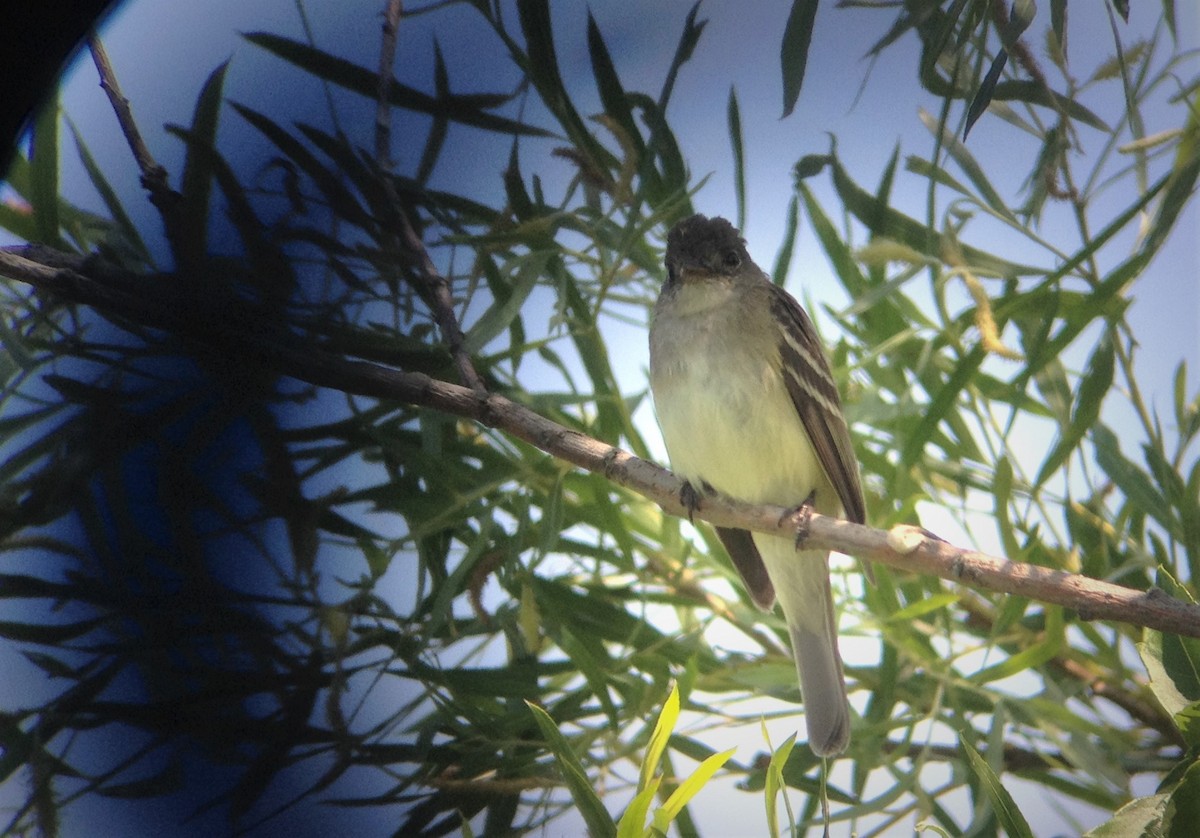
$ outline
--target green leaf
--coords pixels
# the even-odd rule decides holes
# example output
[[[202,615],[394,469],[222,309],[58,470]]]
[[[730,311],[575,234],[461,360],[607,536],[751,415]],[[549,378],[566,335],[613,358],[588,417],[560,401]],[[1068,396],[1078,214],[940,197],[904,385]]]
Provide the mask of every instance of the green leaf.
[[[1163,822],[1170,799],[1170,795],[1163,793],[1135,799],[1117,810],[1112,819],[1086,833],[1083,838],[1139,838],[1163,835]]]
[[[939,610],[942,610],[959,602],[959,594],[947,592],[946,593],[934,594],[920,600],[911,603],[888,616],[887,623],[905,624]]]
[[[561,124],[571,142],[591,166],[606,172],[611,170],[615,161],[586,128],[561,77],[551,21],[549,0],[518,0],[518,15],[527,50],[523,68],[547,108]]]
[[[984,203],[999,215],[1015,224],[1017,219],[988,178],[983,168],[964,144],[929,115],[922,110],[919,115],[922,121],[931,134],[940,140],[941,145],[950,155],[977,190]],[[932,171],[941,172],[940,168],[935,167]]]
[[[1155,217],[1142,249],[1144,253],[1155,254],[1161,248],[1184,208],[1191,204],[1197,182],[1200,177],[1200,114],[1196,113],[1200,105],[1200,92],[1197,92],[1191,103],[1188,120],[1177,148],[1171,171]]]
[[[144,778],[120,784],[106,784],[96,789],[97,793],[107,797],[126,799],[137,799],[167,795],[183,787],[185,780],[185,773],[182,761],[172,757],[158,772]]]
[[[660,712],[643,757],[639,775],[638,791],[643,791],[650,787],[653,778],[679,716],[680,708],[680,699],[678,685],[673,683],[671,691]]]
[[[643,149],[642,138],[634,119],[624,87],[621,83],[614,63],[597,24],[589,9],[587,21],[587,40],[593,75],[595,79],[598,93],[606,115],[615,123],[639,152]]]
[[[777,254],[771,276],[773,282],[777,285],[781,286],[785,285],[799,231],[799,200],[797,194],[793,194],[789,201],[787,217],[785,224],[785,237]]]
[[[58,181],[59,177],[59,103],[56,97],[44,104],[33,125],[33,138],[29,166],[29,190],[28,197],[32,212],[36,242],[53,247],[64,247],[60,234]]]
[[[1035,11],[1032,0],[1014,0],[1008,21],[999,34],[1003,47],[998,53],[975,94],[969,106],[964,129],[964,139],[972,126],[986,108],[994,96],[997,83],[1007,60],[1009,52],[1033,19]]]
[[[638,792],[630,802],[617,824],[617,838],[641,838],[649,833],[646,827],[647,816],[661,784],[661,777],[654,777],[647,787]]]
[[[187,144],[181,187],[181,208],[178,218],[176,264],[183,271],[201,271],[208,257],[207,233],[210,222],[210,203],[214,155],[207,150],[215,148],[224,80],[228,65],[227,61],[217,67],[208,77],[197,99],[189,132],[192,141]]]
[[[737,211],[737,221],[736,225],[739,230],[744,229],[746,221],[746,190],[744,150],[740,112],[735,89],[731,86],[727,104],[727,121],[733,155],[734,169],[733,173]]]
[[[0,621],[0,636],[10,641],[21,643],[32,643],[56,645],[86,634],[105,622],[105,618],[94,618],[71,623],[60,624],[42,623],[29,623],[9,621]]]
[[[1143,642],[1138,644],[1138,650],[1150,680],[1150,688],[1162,707],[1173,716],[1184,711],[1195,702],[1200,701],[1200,640],[1146,630]]]
[[[553,132],[487,112],[487,108],[496,108],[512,99],[509,94],[460,94],[436,98],[394,80],[389,88],[389,102],[394,106],[437,117],[443,116],[453,121],[498,133],[525,136],[553,137]],[[376,99],[378,92],[378,76],[376,72],[305,44],[272,33],[252,32],[243,36],[250,42],[318,77],[372,100]]]
[[[661,113],[667,108],[679,69],[691,58],[707,23],[706,19],[697,23],[696,19],[702,0],[696,0],[686,17],[683,29],[670,66],[666,74],[657,102],[657,108]]]
[[[96,190],[121,234],[137,256],[147,265],[151,265],[153,260],[142,238],[113,188],[99,167],[81,135],[73,122],[68,121],[68,126],[72,134],[80,160],[93,186]]]
[[[544,274],[551,254],[544,252],[535,252],[513,261],[517,267],[515,279],[506,298],[495,302],[467,331],[464,342],[464,350],[469,354],[478,354],[493,339],[509,327],[518,316],[528,297]]]
[[[215,178],[227,202],[229,217],[239,235],[246,253],[254,269],[253,279],[266,299],[277,300],[294,288],[295,278],[292,263],[268,237],[266,228],[256,213],[238,176],[215,148],[209,143],[187,130],[171,125],[166,129],[188,142],[189,155],[205,158],[205,165]]]
[[[236,112],[261,133],[309,177],[338,217],[368,230],[375,224],[369,213],[365,211],[357,199],[341,181],[339,175],[322,164],[315,155],[290,133],[261,113],[240,104],[231,103]]]
[[[616,835],[616,825],[596,794],[584,768],[565,736],[560,732],[556,723],[544,709],[527,700],[527,705],[558,764],[568,789],[591,835],[601,838]]]
[[[1138,511],[1154,518],[1175,538],[1183,540],[1185,536],[1178,522],[1171,513],[1170,505],[1146,472],[1123,456],[1116,434],[1100,422],[1093,428],[1092,437],[1096,452],[1097,463],[1113,482],[1124,494],[1128,502]]]
[[[448,133],[449,119],[445,114],[438,114],[434,116],[422,155],[418,165],[415,181],[424,187],[432,174]],[[452,97],[448,73],[439,40],[435,37],[434,42],[434,75],[436,96],[441,101]]]
[[[1009,792],[988,763],[972,746],[964,737],[959,737],[960,747],[966,756],[968,766],[983,789],[1006,835],[1010,838],[1033,838],[1033,833]]]
[[[716,753],[705,759],[689,777],[674,790],[662,807],[655,811],[653,825],[662,832],[667,832],[669,826],[680,814],[689,801],[695,796],[735,753],[737,749],[731,749],[720,753]]]
[[[827,159],[833,176],[834,186],[847,209],[871,230],[873,235],[894,239],[934,259],[942,261],[952,249],[957,249],[966,265],[978,274],[997,276],[1025,276],[1046,273],[1043,269],[1012,262],[962,243],[954,242],[947,236],[908,216],[893,209],[853,181],[832,153]]]
[[[1063,630],[1064,626],[1063,607],[1046,605],[1045,610],[1046,618],[1045,639],[1010,656],[1002,662],[986,668],[974,674],[970,679],[973,683],[982,685],[1007,678],[1029,669],[1036,669],[1054,658],[1061,653],[1064,641]]]
[[[555,639],[559,646],[575,666],[576,670],[583,676],[591,692],[599,702],[608,720],[611,731],[615,736],[620,733],[619,713],[608,691],[608,675],[606,670],[611,668],[612,663],[604,653],[603,646],[598,644],[591,647],[577,638],[568,627],[562,626],[557,630]]]
[[[1110,335],[1106,334],[1099,343],[1086,364],[1084,374],[1079,382],[1071,420],[1068,426],[1061,431],[1058,441],[1043,463],[1034,482],[1034,488],[1039,487],[1063,465],[1098,419],[1103,402],[1112,387],[1115,367],[1115,348]]]
[[[783,117],[787,117],[792,113],[802,87],[818,4],[818,0],[794,0],[785,26],[781,48],[781,61],[783,92]]]
[[[1194,838],[1197,824],[1200,823],[1200,762],[1193,762],[1187,769],[1177,786],[1172,790],[1169,805],[1167,809],[1168,821],[1167,838]]]
[[[793,733],[773,752],[766,771],[764,795],[768,828],[768,834],[773,838],[780,835],[776,806],[778,794],[787,787],[783,775],[783,769],[786,765],[795,745],[797,734]]]

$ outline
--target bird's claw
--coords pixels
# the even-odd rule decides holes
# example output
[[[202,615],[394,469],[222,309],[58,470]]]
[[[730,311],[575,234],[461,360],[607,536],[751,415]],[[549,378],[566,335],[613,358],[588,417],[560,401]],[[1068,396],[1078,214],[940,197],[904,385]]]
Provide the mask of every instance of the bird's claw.
[[[688,518],[690,523],[694,523],[694,513],[700,509],[701,505],[701,495],[693,485],[689,482],[685,481],[679,492],[679,499],[681,504],[686,509]]]
[[[780,518],[778,522],[782,525],[785,520],[794,519],[796,528],[795,547],[798,551],[807,540],[809,533],[809,526],[814,509],[815,495],[814,489],[801,504],[788,510]]]

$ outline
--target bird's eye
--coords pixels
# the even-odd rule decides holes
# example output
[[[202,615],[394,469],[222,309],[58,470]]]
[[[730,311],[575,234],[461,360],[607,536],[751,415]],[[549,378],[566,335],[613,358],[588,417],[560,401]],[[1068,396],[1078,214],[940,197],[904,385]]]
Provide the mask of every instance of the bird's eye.
[[[727,250],[723,256],[723,263],[727,268],[734,269],[740,266],[741,262],[740,255],[734,250]]]

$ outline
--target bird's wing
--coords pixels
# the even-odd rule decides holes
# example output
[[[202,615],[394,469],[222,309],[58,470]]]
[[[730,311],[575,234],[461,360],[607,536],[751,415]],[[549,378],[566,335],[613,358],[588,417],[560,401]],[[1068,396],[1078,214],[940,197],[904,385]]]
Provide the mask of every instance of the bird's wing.
[[[755,605],[765,611],[770,611],[775,601],[775,590],[762,558],[749,531],[731,528],[715,527],[716,532],[729,554],[731,559]]]
[[[829,365],[813,324],[801,306],[781,288],[771,283],[772,294],[771,303],[776,320],[784,327],[779,347],[786,386],[825,473],[838,494],[846,518],[855,523],[865,523],[865,504],[852,442]]]

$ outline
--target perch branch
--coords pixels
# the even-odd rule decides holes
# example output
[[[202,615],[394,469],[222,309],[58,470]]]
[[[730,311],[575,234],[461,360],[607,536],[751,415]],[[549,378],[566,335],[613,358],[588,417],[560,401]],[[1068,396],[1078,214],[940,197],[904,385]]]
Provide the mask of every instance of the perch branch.
[[[165,295],[160,286],[131,275],[107,273],[103,279],[88,275],[86,261],[62,253],[47,260],[45,247],[36,250],[0,247],[0,273],[39,289],[138,323],[171,331],[180,336],[260,364],[280,374],[320,386],[362,396],[399,401],[470,419],[522,440],[559,459],[598,474],[653,501],[671,515],[686,516],[691,511],[679,499],[683,481],[660,466],[554,422],[509,399],[429,377],[333,354],[283,331],[244,327],[254,312],[235,315],[227,309],[209,318]],[[739,528],[800,539],[806,549],[833,550],[908,571],[933,575],[983,589],[1022,596],[1076,610],[1082,620],[1113,620],[1180,635],[1200,637],[1200,607],[1177,600],[1157,588],[1141,591],[1094,579],[959,548],[914,529],[883,531],[837,519],[768,505],[756,506],[715,495],[705,497],[695,516],[718,526]]]

